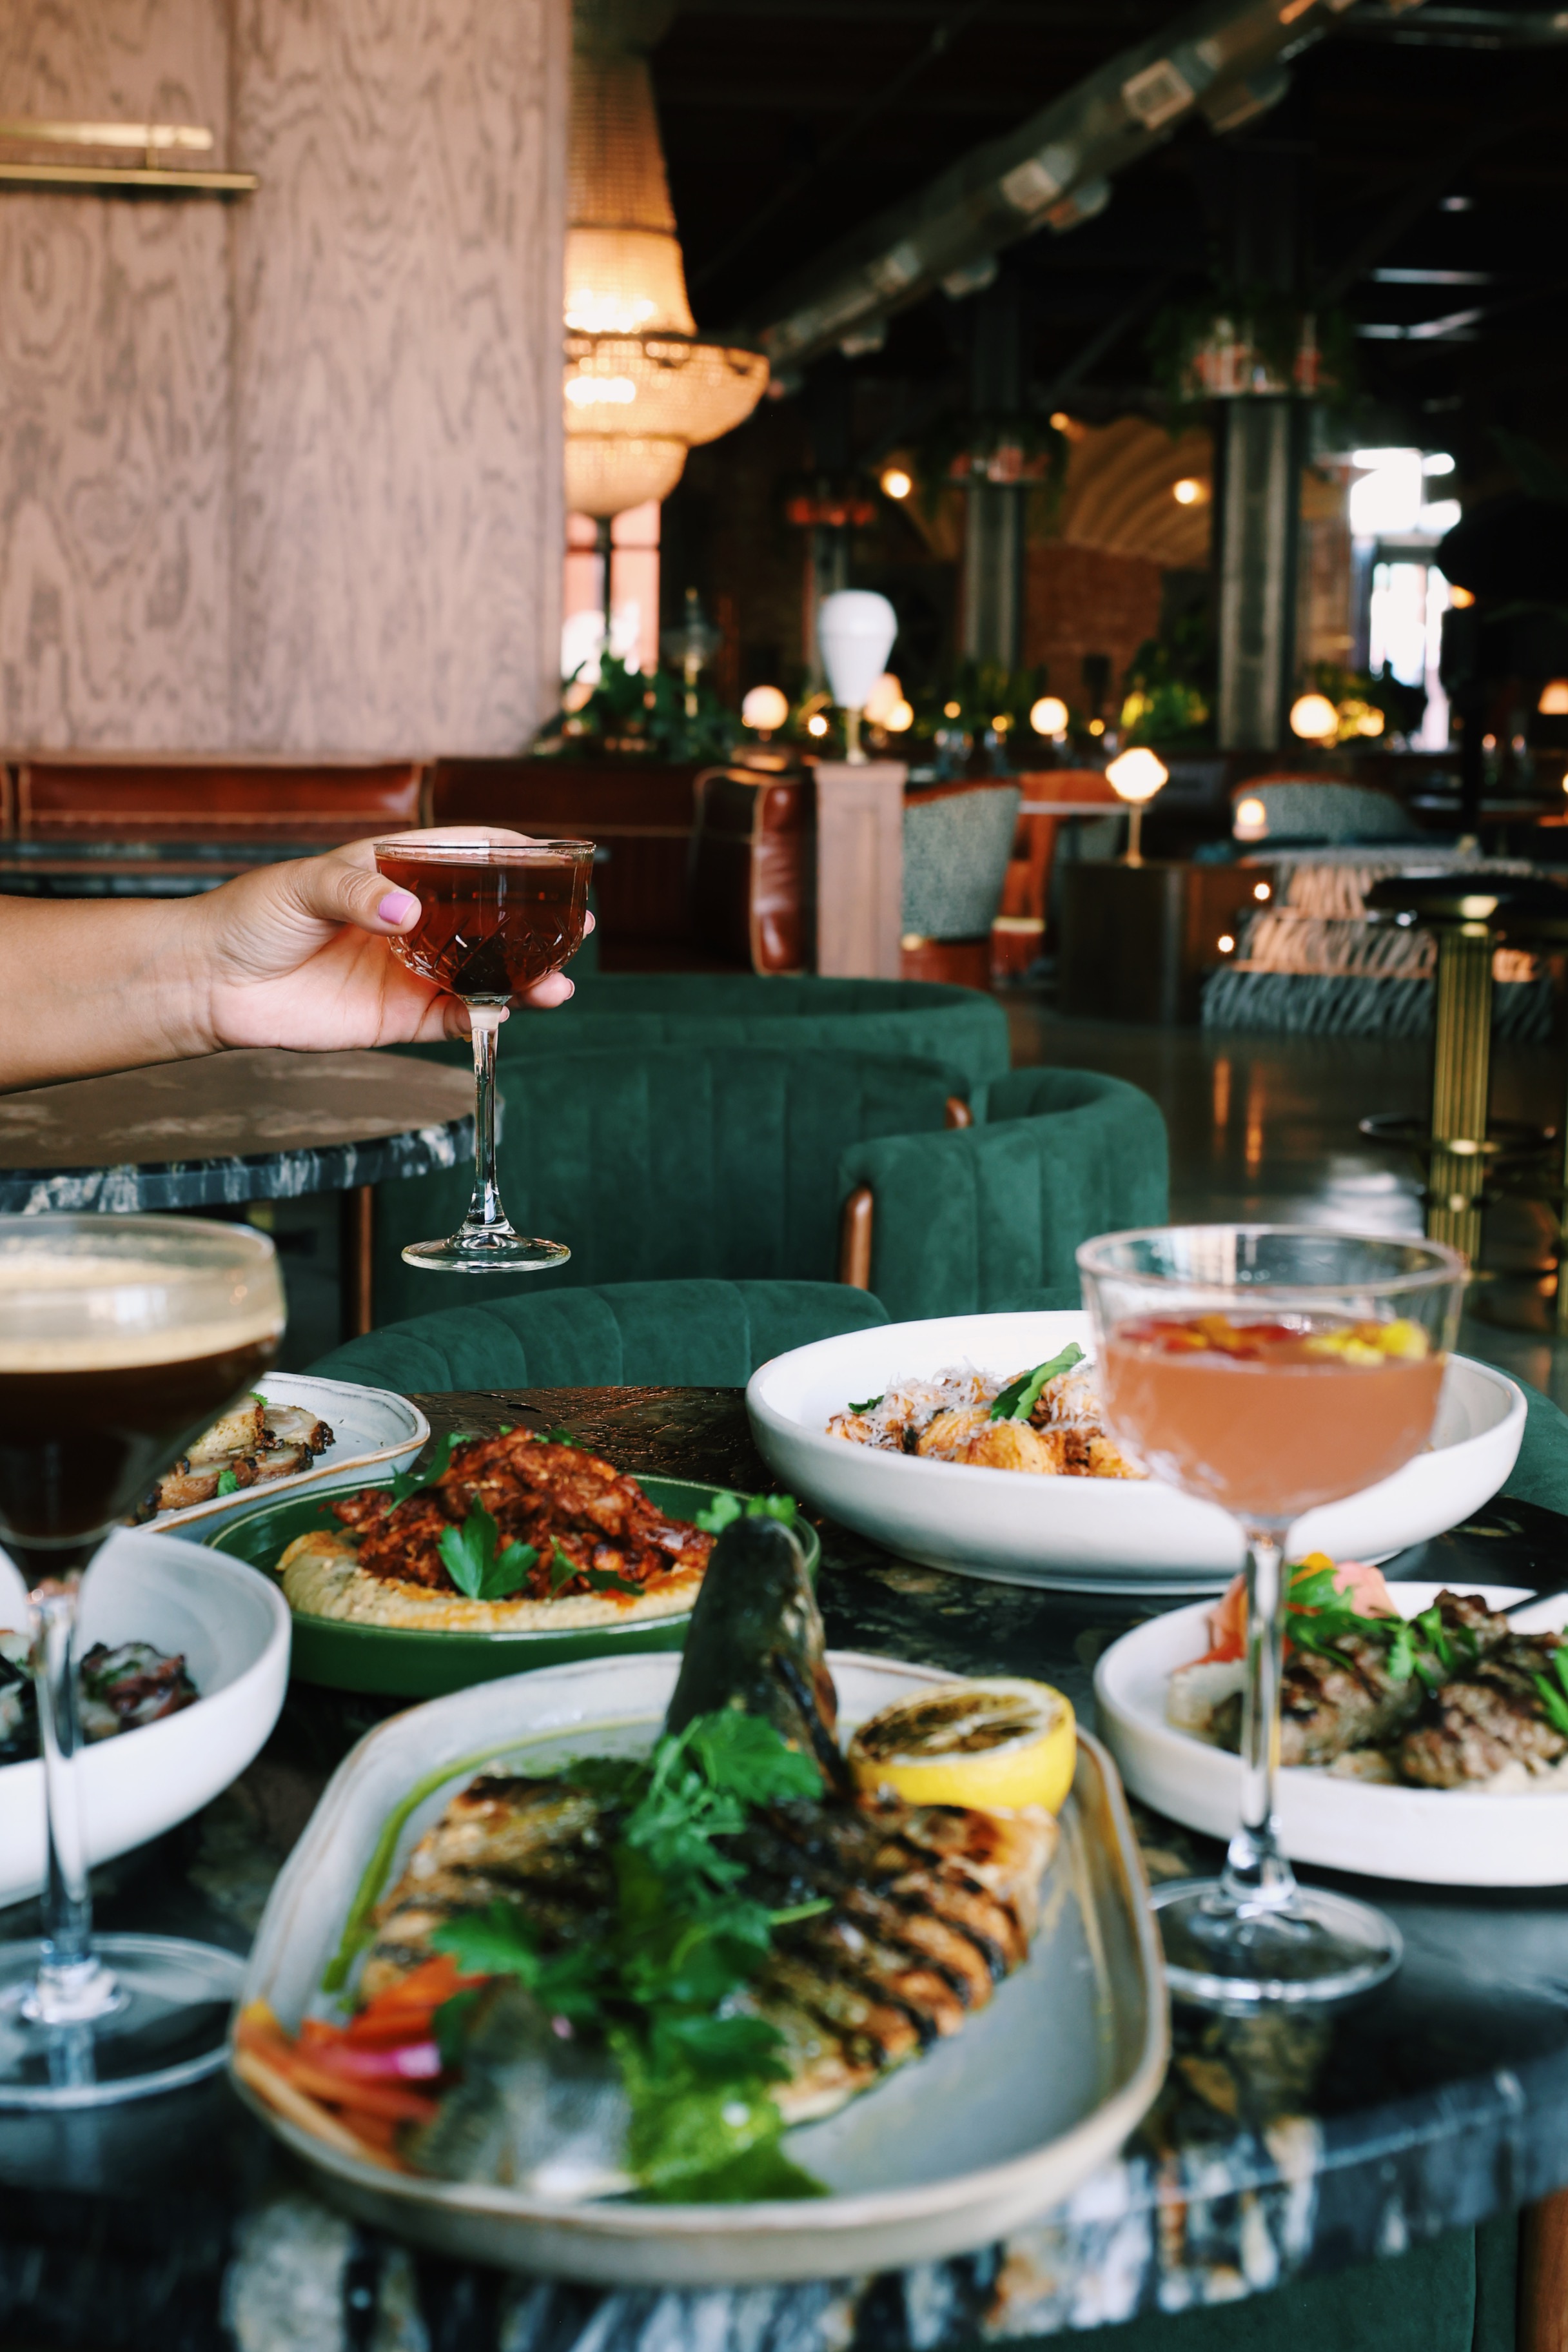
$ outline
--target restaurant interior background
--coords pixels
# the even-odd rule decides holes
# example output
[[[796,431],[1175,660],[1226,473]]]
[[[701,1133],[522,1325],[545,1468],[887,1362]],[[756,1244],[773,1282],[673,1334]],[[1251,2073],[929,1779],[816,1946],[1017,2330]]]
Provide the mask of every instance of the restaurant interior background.
[[[1123,2324],[1111,2352],[1240,2352],[1286,2330],[1333,2352],[1568,2352],[1568,2033],[1562,1959],[1568,1427],[1568,12],[1540,0],[5,0],[0,8],[0,898],[179,900],[267,864],[415,827],[515,826],[566,845],[503,944],[572,957],[569,1006],[514,1012],[495,1045],[500,1142],[485,1159],[484,1046],[289,1054],[269,1045],[0,1094],[0,1213],[177,1210],[177,1247],[266,1260],[271,1234],[288,1331],[257,1392],[147,1490],[111,1634],[171,1718],[44,1779],[16,1727],[70,1739],[72,1595],[39,1569],[51,1679],[0,1646],[0,2346],[17,2352],[958,2352]],[[482,2181],[409,2136],[476,2091],[471,1969],[548,1999],[512,1763],[434,1895],[408,1849],[476,1763],[527,1753],[529,1774],[575,1769],[585,1711],[675,1727],[674,1654],[715,1591],[695,1720],[755,1735],[784,1704],[841,1798],[840,1731],[929,1674],[1047,1680],[1060,1862],[1036,1958],[968,1805],[857,1846],[770,1813],[745,1935],[791,1937],[809,2050],[887,2119],[793,2203],[776,2173],[644,2164],[569,2175],[566,2222],[508,2146]],[[1425,1383],[1388,1462],[1347,1498],[1361,1402],[1232,1409],[1257,1334],[1106,1308],[1100,1364],[1076,1369],[1080,1243],[1168,1217],[1447,1243],[1474,1267],[1458,1351],[1443,1337],[1458,1262],[1342,1274],[1321,1332],[1342,1397]],[[1338,1675],[1334,1780],[1283,1751],[1267,1632],[1196,1726],[1171,1711],[1184,1665],[1232,1675],[1242,1522],[1092,1451],[1116,1339],[1230,1366],[1207,1411],[1246,1478],[1295,1449],[1256,1557],[1254,1635],[1290,1606],[1292,1668]],[[1354,1966],[1173,2011],[1150,1888],[1206,1871],[1237,1817],[1220,1717],[1252,1745],[1232,1849],[1276,1893],[1274,1764],[1310,1902],[1375,1894]],[[86,1968],[89,1862],[101,1933],[205,1938],[227,1999],[167,1997],[176,2064],[121,2062],[119,2009],[59,2028],[22,1991],[23,1941],[68,1914]],[[669,1887],[594,1812],[537,1832],[546,1884],[586,1950],[613,1917],[601,2025],[651,1953]],[[751,1979],[694,1974],[659,2063],[687,2033],[707,2129],[782,2128]],[[1045,1361],[992,1366],[933,1420],[877,1350],[963,1317],[976,1361],[1015,1316]],[[1281,1546],[1313,1478],[1352,1601],[1375,1609],[1384,1559],[1402,1612],[1304,1619]],[[455,1283],[474,1139],[541,1270]],[[1510,1644],[1495,1749],[1445,1714]],[[730,1902],[718,1790],[687,1775],[707,1872]],[[393,2011],[350,2049],[374,1941]],[[1489,1595],[1448,1644],[1435,1578]],[[751,2046],[739,2107],[701,2065]]]
[[[1151,1087],[1173,1128],[1176,1195],[1416,1226],[1436,1198],[1424,1092],[1437,932],[1370,919],[1365,894],[1434,852],[1552,866],[1568,827],[1568,451],[1562,424],[1563,28],[1552,14],[1499,5],[1072,5],[1072,0],[590,0],[309,12],[200,0],[15,0],[0,33],[0,883],[18,891],[195,889],[258,857],[431,814],[594,835],[604,972],[858,971],[995,988],[1019,1058],[1121,1071]],[[1553,1387],[1562,955],[1550,939],[1508,947],[1497,933],[1485,1348]],[[904,897],[900,938],[827,948],[814,785],[849,748],[816,625],[822,598],[845,588],[887,597],[898,633],[864,716],[873,768],[901,767]],[[336,1215],[319,1199],[261,1207],[288,1251],[300,1362],[333,1337],[341,1265]],[[1141,871],[1110,768],[1146,745],[1165,773],[1142,818]]]

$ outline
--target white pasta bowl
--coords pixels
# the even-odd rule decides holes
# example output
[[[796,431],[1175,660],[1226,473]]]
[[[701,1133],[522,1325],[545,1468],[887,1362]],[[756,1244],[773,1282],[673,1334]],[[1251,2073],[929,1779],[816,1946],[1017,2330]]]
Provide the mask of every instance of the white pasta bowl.
[[[1241,1539],[1226,1513],[1156,1482],[1041,1476],[904,1456],[844,1441],[826,1430],[831,1415],[900,1383],[964,1364],[1005,1380],[1075,1341],[1092,1355],[1088,1318],[1082,1312],[1029,1312],[945,1318],[856,1331],[795,1349],[760,1367],[747,1387],[747,1404],[755,1442],[782,1486],[906,1559],[984,1579],[1070,1590],[1163,1594],[1213,1590],[1242,1567]],[[1321,1550],[1337,1559],[1383,1559],[1462,1522],[1498,1492],[1513,1466],[1524,1428],[1525,1401],[1517,1385],[1491,1368],[1458,1356],[1450,1360],[1430,1449],[1378,1486],[1307,1514],[1291,1531],[1291,1551]]]
[[[279,1589],[245,1564],[171,1537],[124,1530],[110,1539],[83,1582],[79,1646],[138,1640],[183,1657],[201,1696],[180,1713],[87,1747],[79,1763],[89,1861],[93,1865],[131,1851],[198,1811],[234,1780],[263,1747],[281,1708],[288,1675],[290,1615]],[[0,1905],[19,1901],[39,1891],[46,1874],[42,1764],[30,1760],[0,1767]],[[12,1564],[0,1552],[0,1629],[26,1626],[26,1595]]]

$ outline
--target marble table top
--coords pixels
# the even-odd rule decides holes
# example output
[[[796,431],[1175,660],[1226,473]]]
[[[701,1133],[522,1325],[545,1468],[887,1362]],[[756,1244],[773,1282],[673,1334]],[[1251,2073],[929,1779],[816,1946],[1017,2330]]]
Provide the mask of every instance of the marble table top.
[[[0,1096],[0,1213],[38,1213],[49,1210],[153,1211],[301,1196],[453,1168],[472,1152],[473,1086],[468,1073],[420,1059],[380,1052],[302,1053],[262,1049],[234,1052]]]
[[[1481,1894],[1382,1884],[1373,1890],[1404,1930],[1407,1959],[1397,1979],[1359,2010],[1260,2022],[1175,2011],[1172,2067],[1154,2108],[1119,2158],[1041,2222],[973,2255],[893,2274],[742,2292],[612,2294],[439,2262],[337,2216],[217,2081],[174,2099],[66,2119],[0,2120],[0,2307],[17,2328],[35,2299],[51,2314],[50,2341],[92,2336],[91,2306],[110,2268],[122,2308],[156,2316],[160,2340],[253,2352],[336,2352],[437,2345],[484,2352],[927,2352],[1082,2330],[1151,2311],[1179,2312],[1374,2257],[1544,2195],[1568,2178],[1568,1890]],[[235,1788],[181,1832],[101,1873],[100,1925],[198,1933],[241,1948],[330,1772],[354,1739],[400,1705],[295,1686],[269,1746]],[[830,1643],[969,1670],[1025,1672],[1055,1682],[1091,1720],[1095,1658],[1149,1607],[981,1583],[901,1562],[825,1521],[821,1595]],[[627,1468],[765,1487],[738,1391],[620,1389],[447,1394],[419,1399],[436,1428],[489,1432],[527,1417],[565,1424]],[[1401,1559],[1399,1573],[1451,1581],[1556,1582],[1568,1521],[1512,1502]],[[1144,1811],[1138,1824],[1151,1875],[1184,1875],[1217,1858],[1204,1842]],[[0,1937],[31,1931],[22,1907],[0,1916]]]

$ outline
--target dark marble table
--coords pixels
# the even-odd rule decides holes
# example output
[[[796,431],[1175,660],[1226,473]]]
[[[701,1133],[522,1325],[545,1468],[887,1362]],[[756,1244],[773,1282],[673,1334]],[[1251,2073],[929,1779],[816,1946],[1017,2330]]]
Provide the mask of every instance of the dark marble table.
[[[411,1057],[378,1052],[302,1053],[256,1048],[0,1095],[0,1213],[176,1211],[341,1192],[346,1196],[342,1251],[344,1328],[350,1337],[373,1327],[371,1222],[374,1184],[458,1166],[472,1152],[473,1087],[466,1072]]]
[[[51,1210],[165,1211],[344,1190],[454,1166],[471,1150],[472,1081],[464,1072],[407,1056],[369,1052],[312,1054],[261,1049],[232,1052],[0,1096],[0,1211],[26,1214]]]
[[[1568,1891],[1477,1894],[1384,1884],[1375,1891],[1403,1928],[1408,1958],[1397,1979],[1359,2011],[1281,2021],[1222,2021],[1177,2009],[1172,2068],[1158,2101],[1122,2154],[1041,2223],[975,2255],[880,2277],[733,2294],[616,2295],[437,2262],[338,2218],[217,2081],[175,2100],[110,2110],[104,2120],[0,2122],[0,2341],[311,2352],[450,2346],[452,2352],[916,2352],[1079,2330],[1150,2311],[1180,2311],[1369,2259],[1547,2196],[1568,2180]],[[339,1758],[392,1704],[294,1687],[273,1740],[235,1788],[182,1831],[102,1873],[101,1924],[196,1932],[243,1948],[279,1867]],[[826,1522],[820,1590],[830,1643],[965,1669],[1018,1671],[1052,1680],[1092,1719],[1090,1681],[1097,1655],[1146,1609],[978,1583],[903,1563]],[[769,1483],[752,1448],[740,1391],[618,1389],[422,1397],[435,1428],[486,1432],[531,1415],[568,1426],[633,1470],[679,1472],[745,1488]],[[1468,1582],[1556,1583],[1568,1562],[1568,1520],[1511,1503],[1401,1559],[1403,1573]],[[1146,1811],[1139,1827],[1152,1875],[1184,1874],[1215,1859],[1204,1842]],[[29,1931],[22,1909],[0,1916],[0,1936]]]

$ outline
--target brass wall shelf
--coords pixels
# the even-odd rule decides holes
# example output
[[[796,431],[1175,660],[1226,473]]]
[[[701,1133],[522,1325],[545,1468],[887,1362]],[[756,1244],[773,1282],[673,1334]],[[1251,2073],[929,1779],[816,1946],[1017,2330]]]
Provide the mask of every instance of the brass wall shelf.
[[[195,125],[52,121],[22,117],[0,119],[0,142],[133,152],[142,159],[137,163],[18,161],[0,161],[0,188],[11,186],[38,191],[100,193],[120,189],[162,194],[238,195],[254,192],[259,184],[256,174],[199,167],[167,167],[157,159],[170,153],[210,153],[214,143],[212,131]]]

